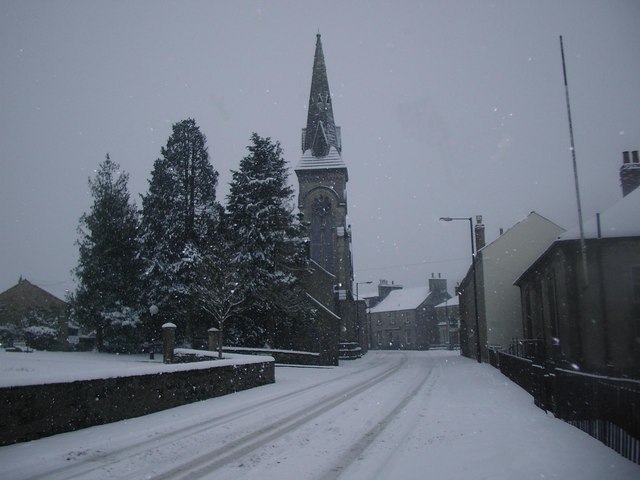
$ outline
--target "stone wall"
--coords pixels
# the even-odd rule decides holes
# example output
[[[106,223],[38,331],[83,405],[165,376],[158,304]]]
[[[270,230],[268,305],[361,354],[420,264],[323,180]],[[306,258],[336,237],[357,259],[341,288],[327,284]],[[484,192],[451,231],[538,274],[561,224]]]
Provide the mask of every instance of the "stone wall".
[[[215,366],[209,368],[64,383],[0,388],[0,445],[6,445],[144,415],[170,408],[235,392],[275,382],[274,361]]]
[[[261,356],[268,355],[274,358],[276,363],[288,365],[296,365],[319,366],[324,365],[322,355],[319,353],[264,349],[254,349],[243,347],[223,347],[224,352],[229,353],[233,353],[245,355],[256,355]]]

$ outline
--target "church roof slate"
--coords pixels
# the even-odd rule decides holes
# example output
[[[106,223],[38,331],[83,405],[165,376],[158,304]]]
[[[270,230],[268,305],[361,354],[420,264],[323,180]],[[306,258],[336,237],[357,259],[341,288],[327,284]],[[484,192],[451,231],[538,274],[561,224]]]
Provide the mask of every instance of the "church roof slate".
[[[303,147],[303,151],[310,149],[315,157],[324,157],[332,146],[340,152],[341,149],[333,115],[332,103],[320,34],[317,34],[309,102],[307,122]]]
[[[341,147],[340,128],[335,125],[332,104],[320,34],[318,32],[316,40],[316,45],[310,93],[306,128],[303,129],[302,140],[303,155],[294,170],[337,169],[347,169],[341,155]]]
[[[338,151],[333,147],[331,147],[327,155],[323,157],[315,157],[310,149],[304,152],[300,160],[294,170],[325,169],[346,169],[347,167]]]

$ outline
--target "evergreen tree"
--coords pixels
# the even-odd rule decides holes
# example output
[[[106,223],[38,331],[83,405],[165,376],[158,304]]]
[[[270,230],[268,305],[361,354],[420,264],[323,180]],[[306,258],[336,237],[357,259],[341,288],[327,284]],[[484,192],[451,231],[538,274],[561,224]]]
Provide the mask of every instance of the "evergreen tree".
[[[148,194],[143,197],[143,254],[146,265],[144,279],[146,303],[157,306],[159,314],[150,319],[149,335],[159,335],[159,325],[165,321],[171,320],[184,328],[183,332],[188,339],[205,335],[206,327],[201,309],[197,304],[197,297],[195,289],[205,256],[211,255],[215,251],[221,207],[215,198],[218,174],[210,163],[205,138],[193,119],[187,119],[173,125],[172,133],[154,164]]]
[[[72,313],[79,324],[96,332],[97,347],[101,350],[107,347],[112,350],[131,351],[139,346],[139,286],[140,268],[138,234],[139,219],[136,207],[131,203],[127,185],[128,175],[120,170],[120,166],[111,161],[108,154],[96,172],[95,178],[88,180],[93,202],[90,212],[81,216],[78,231],[79,260],[75,271],[78,281],[78,289],[71,298]]]
[[[259,346],[265,343],[275,347],[279,340],[276,336],[279,323],[290,322],[300,312],[301,306],[297,275],[306,265],[306,260],[302,226],[298,218],[293,212],[293,189],[288,183],[288,172],[279,142],[273,143],[270,138],[262,138],[255,133],[251,137],[252,144],[247,147],[249,154],[242,160],[238,171],[233,171],[225,221],[227,231],[232,232],[233,255],[232,264],[246,293],[246,300],[243,304],[243,318],[234,318],[229,330],[230,341],[241,344]]]

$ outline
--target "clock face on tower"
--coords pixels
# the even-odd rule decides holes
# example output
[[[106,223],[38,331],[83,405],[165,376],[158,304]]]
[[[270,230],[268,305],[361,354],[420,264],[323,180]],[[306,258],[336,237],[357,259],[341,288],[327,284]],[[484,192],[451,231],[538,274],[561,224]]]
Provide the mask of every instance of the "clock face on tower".
[[[323,217],[329,214],[331,210],[331,203],[329,199],[325,196],[320,196],[313,201],[313,213],[322,217]]]

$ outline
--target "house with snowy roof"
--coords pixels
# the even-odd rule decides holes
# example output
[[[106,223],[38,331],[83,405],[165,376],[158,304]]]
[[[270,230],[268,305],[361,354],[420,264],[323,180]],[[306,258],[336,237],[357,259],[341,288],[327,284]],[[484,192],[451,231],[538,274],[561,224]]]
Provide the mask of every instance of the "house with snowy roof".
[[[371,349],[388,349],[421,350],[428,349],[433,343],[439,343],[437,320],[434,307],[452,296],[447,291],[447,279],[431,277],[428,286],[409,288],[398,288],[390,290],[382,301],[370,309],[368,315]]]
[[[522,319],[520,291],[513,283],[519,276],[555,239],[564,229],[535,212],[531,212],[528,216],[505,231],[501,231],[499,236],[489,244],[484,245],[484,226],[481,222],[476,225],[476,249],[475,270],[473,264],[458,288],[460,299],[460,346],[462,355],[478,359],[478,349],[483,362],[488,360],[489,348],[508,348],[514,338],[522,338]]]
[[[584,256],[580,232],[578,227],[559,235],[553,243],[515,282],[522,294],[524,336],[538,340],[543,347],[538,354],[541,360],[586,371],[640,377],[640,188],[635,188],[614,205],[583,224]]]
[[[10,344],[14,341],[29,340],[32,347],[51,349],[59,349],[66,346],[68,316],[67,303],[21,277],[17,284],[0,294],[0,343]]]
[[[391,291],[404,288],[401,284],[397,284],[393,281],[389,282],[388,280],[384,279],[380,279],[377,288],[377,295],[371,296],[360,297],[365,303],[367,308],[371,308],[374,307],[387,297]]]

